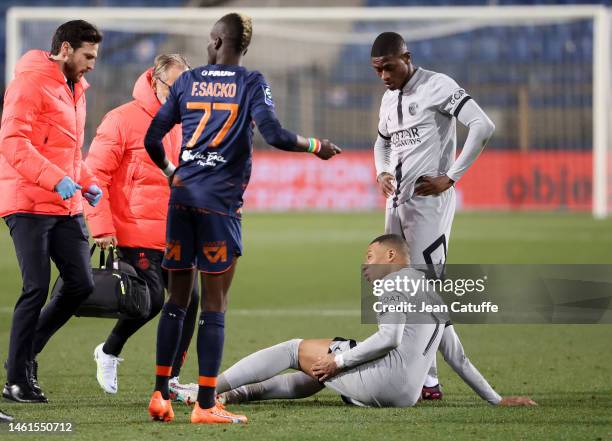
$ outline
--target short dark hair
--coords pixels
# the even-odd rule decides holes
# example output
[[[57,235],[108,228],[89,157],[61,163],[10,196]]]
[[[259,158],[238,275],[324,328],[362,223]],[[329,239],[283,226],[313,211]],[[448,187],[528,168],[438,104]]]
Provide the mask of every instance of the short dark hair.
[[[377,36],[372,46],[371,53],[371,57],[379,57],[403,54],[406,50],[406,44],[403,38],[400,34],[393,32],[383,32]]]
[[[409,247],[407,243],[404,238],[399,235],[395,234],[384,234],[373,239],[370,244],[378,243],[386,245],[390,245],[403,254],[408,257],[409,255]]]
[[[84,42],[97,44],[101,42],[103,37],[99,30],[95,26],[88,22],[83,20],[73,20],[60,25],[53,36],[52,40],[51,55],[58,55],[61,49],[62,42],[68,42],[75,50],[81,47]]]
[[[241,55],[247,49],[251,41],[252,35],[252,19],[245,15],[237,13],[229,13],[218,20],[218,23],[222,23],[225,27],[226,34],[226,38],[232,41],[235,52]]]

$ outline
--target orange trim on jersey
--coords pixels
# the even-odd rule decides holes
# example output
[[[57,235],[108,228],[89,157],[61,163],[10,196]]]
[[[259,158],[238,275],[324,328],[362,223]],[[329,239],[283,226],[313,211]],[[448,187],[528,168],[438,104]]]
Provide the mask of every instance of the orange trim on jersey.
[[[217,383],[217,377],[216,377],[199,376],[198,382],[199,386],[208,387],[216,387]]]
[[[159,376],[165,376],[170,377],[171,375],[172,370],[172,366],[163,366],[157,365],[156,368],[156,375]]]

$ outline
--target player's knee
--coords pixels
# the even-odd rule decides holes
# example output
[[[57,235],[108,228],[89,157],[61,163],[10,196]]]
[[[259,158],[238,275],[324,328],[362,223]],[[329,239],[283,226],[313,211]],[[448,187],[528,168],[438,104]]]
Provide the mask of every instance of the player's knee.
[[[202,302],[203,310],[207,311],[216,312],[225,312],[227,308],[227,296],[222,292],[216,292],[218,293],[210,292],[206,292],[206,295],[202,297]]]
[[[172,303],[183,308],[188,308],[190,301],[190,296],[186,296],[175,293],[171,293],[169,297],[168,302]]]

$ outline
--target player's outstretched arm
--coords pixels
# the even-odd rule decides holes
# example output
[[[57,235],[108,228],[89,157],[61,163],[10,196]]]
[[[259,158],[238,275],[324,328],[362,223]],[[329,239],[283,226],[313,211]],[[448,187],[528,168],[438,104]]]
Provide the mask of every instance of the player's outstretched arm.
[[[508,406],[522,406],[537,405],[534,401],[527,397],[508,397],[502,398],[490,385],[482,375],[470,361],[465,352],[453,325],[445,326],[439,348],[445,360],[451,367],[479,396],[493,405]]]
[[[314,154],[321,159],[325,160],[329,159],[337,154],[341,153],[341,149],[327,139],[320,140],[316,138],[307,138],[296,134],[283,128],[276,116],[271,91],[264,78],[260,73],[255,73],[252,78],[251,89],[253,91],[250,97],[252,103],[251,110],[251,115],[266,143],[276,148],[287,151],[296,152],[306,152]]]
[[[341,153],[341,149],[330,141],[326,139],[320,140],[313,138],[307,138],[293,133],[283,128],[271,109],[267,111],[261,111],[255,114],[254,118],[258,128],[264,139],[268,144],[282,150],[296,152],[306,152],[314,154],[321,159],[325,160],[329,159],[337,154]]]

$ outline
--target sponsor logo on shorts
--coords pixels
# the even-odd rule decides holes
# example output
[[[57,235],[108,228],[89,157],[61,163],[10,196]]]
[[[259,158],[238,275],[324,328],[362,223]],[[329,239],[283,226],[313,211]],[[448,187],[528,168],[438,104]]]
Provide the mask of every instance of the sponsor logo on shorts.
[[[203,248],[203,253],[207,260],[211,263],[227,263],[227,246],[226,241],[219,241],[215,242],[206,243]]]
[[[181,245],[179,241],[172,241],[166,244],[165,259],[168,260],[180,261],[181,259]]]

